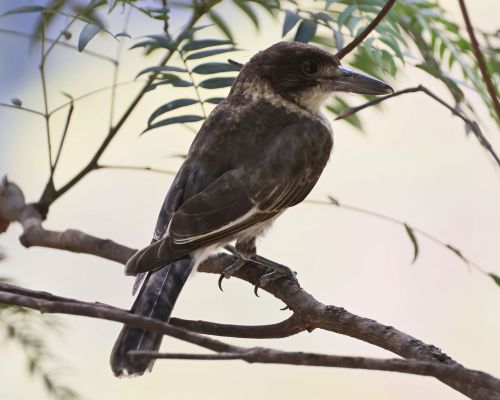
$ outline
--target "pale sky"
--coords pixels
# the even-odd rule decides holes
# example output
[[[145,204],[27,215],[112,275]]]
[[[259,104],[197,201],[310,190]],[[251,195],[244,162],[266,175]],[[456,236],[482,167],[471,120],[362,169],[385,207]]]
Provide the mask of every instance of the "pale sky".
[[[296,269],[301,285],[319,300],[380,321],[437,346],[464,365],[500,376],[500,321],[498,317],[500,290],[490,279],[468,268],[452,253],[419,236],[420,258],[411,266],[412,246],[402,227],[346,210],[303,203],[285,213],[259,243],[259,253]],[[486,269],[500,275],[500,190],[498,170],[472,136],[465,137],[463,122],[420,93],[388,101],[382,110],[363,110],[364,134],[341,121],[334,123],[335,149],[332,158],[310,199],[325,199],[329,193],[346,203],[404,220],[459,248],[463,254]],[[152,373],[137,379],[114,379],[108,364],[109,353],[121,326],[116,323],[71,316],[57,316],[66,326],[63,335],[49,337],[52,347],[68,367],[63,378],[87,399],[127,400],[138,399],[285,399],[325,398],[386,400],[463,399],[462,395],[433,379],[392,373],[287,366],[251,365],[236,361],[158,361]],[[134,247],[148,244],[158,210],[172,177],[155,173],[105,170],[93,173],[53,205],[45,227],[57,230],[73,228]],[[14,224],[0,240],[9,258],[0,264],[0,275],[11,277],[24,286],[84,300],[104,302],[128,309],[133,301],[130,291],[134,279],[124,276],[120,265],[91,256],[37,248],[26,250],[18,242],[20,227]],[[175,308],[174,316],[228,323],[259,324],[278,322],[289,315],[277,300],[266,294],[256,299],[251,286],[235,279],[225,281],[223,294],[217,289],[217,277],[200,274],[189,280]],[[181,161],[167,156],[186,152],[194,134],[177,126],[166,127],[138,137],[152,111],[180,93],[181,89],[163,88],[146,96],[102,159],[109,164],[146,165],[175,170]],[[0,171],[21,186],[30,201],[36,200],[45,182],[48,164],[43,119],[0,107]],[[103,92],[78,103],[56,183],[61,184],[78,170],[101,141],[109,122],[109,92]],[[111,84],[111,64],[63,49],[56,49],[47,66],[51,108],[66,101],[60,90],[76,95]],[[27,107],[43,109],[35,56],[25,41],[0,35],[0,102],[17,96]],[[330,333],[317,331],[277,340],[231,340],[238,344],[346,355],[392,357],[390,353],[354,339]],[[24,357],[13,345],[0,348],[0,399],[48,398],[40,383],[26,376]],[[248,21],[242,19],[235,37],[243,50],[232,57],[243,62],[256,52],[279,40],[281,28],[266,15],[262,16],[266,34],[256,33]],[[472,20],[484,30],[497,30],[499,9],[497,0],[468,1]],[[447,91],[414,67],[406,67],[398,79],[390,82],[396,90],[422,83],[448,99]],[[118,81],[132,80],[138,71],[155,63],[156,57],[142,59],[138,50],[125,51]],[[467,92],[480,110],[485,134],[500,150],[499,132],[473,94]],[[89,44],[90,49],[114,55],[117,42],[101,35]],[[117,116],[132,98],[139,85],[124,86],[118,91]],[[29,15],[0,19],[0,26],[15,29],[32,21]],[[166,351],[200,351],[168,337],[161,348]],[[137,15],[128,31],[135,37],[149,32]],[[60,136],[65,114],[63,110],[53,121],[55,141]],[[182,25],[184,14],[176,14],[171,21],[173,29]],[[447,1],[446,6],[459,19],[456,2]],[[0,0],[0,13],[13,6],[11,1]],[[352,103],[361,103],[361,98],[347,94]]]

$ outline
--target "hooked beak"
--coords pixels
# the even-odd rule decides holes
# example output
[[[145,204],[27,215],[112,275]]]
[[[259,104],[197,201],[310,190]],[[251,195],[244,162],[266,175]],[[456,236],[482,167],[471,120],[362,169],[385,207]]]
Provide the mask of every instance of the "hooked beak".
[[[351,70],[340,65],[337,70],[339,75],[332,79],[333,87],[334,91],[341,91],[362,94],[380,95],[393,93],[395,91],[388,85],[381,81]]]

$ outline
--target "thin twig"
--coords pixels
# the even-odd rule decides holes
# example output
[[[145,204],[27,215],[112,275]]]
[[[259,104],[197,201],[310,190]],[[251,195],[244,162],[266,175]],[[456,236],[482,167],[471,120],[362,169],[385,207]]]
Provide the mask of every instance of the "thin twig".
[[[244,348],[237,352],[221,352],[213,354],[160,353],[151,351],[130,351],[129,355],[136,358],[144,357],[150,359],[172,359],[195,360],[241,360],[250,363],[281,364],[301,366],[316,366],[398,372],[426,376],[432,376],[443,379],[454,379],[487,388],[500,393],[500,386],[497,379],[480,371],[472,371],[460,366],[451,366],[439,363],[414,360],[389,359],[328,355],[316,353],[298,352],[288,352],[259,347],[254,348]]]
[[[353,50],[373,31],[386,15],[392,7],[397,0],[388,0],[377,16],[373,19],[367,27],[348,44],[337,52],[336,57],[340,60]]]
[[[460,256],[457,252],[457,248],[454,246],[421,229],[414,226],[414,225],[399,219],[378,212],[347,204],[339,202],[336,198],[329,196],[330,200],[317,200],[309,199],[304,201],[305,203],[312,204],[332,206],[362,214],[371,216],[403,227],[408,226],[413,231],[451,252],[458,257],[469,266],[473,267],[482,274],[489,276],[488,272],[478,264],[465,257],[460,251]]]
[[[98,164],[96,168],[97,169],[114,169],[129,170],[148,171],[162,174],[171,175],[176,175],[176,172],[174,171],[165,170],[151,167],[147,166],[134,166],[120,165]]]
[[[41,52],[41,56],[39,68],[40,73],[41,77],[44,108],[44,114],[46,129],[46,133],[48,148],[49,167],[50,175],[48,185],[53,185],[52,179],[53,177],[52,149],[51,143],[50,120],[49,108],[48,103],[48,94],[46,78],[45,73],[45,63],[46,59],[45,54],[45,19],[42,15],[42,31]]]
[[[494,159],[500,168],[500,158],[496,153],[491,144],[483,134],[479,126],[475,121],[471,120],[455,108],[451,106],[424,86],[419,85],[417,86],[401,90],[385,96],[379,97],[373,100],[367,102],[359,106],[349,108],[341,113],[335,120],[340,120],[350,116],[366,108],[373,106],[391,98],[404,94],[418,92],[422,92],[432,98],[451,111],[451,113],[464,121],[470,128],[480,143],[490,154]]]
[[[42,36],[37,36],[28,34],[21,32],[0,28],[0,33],[3,33],[29,40],[35,39],[42,40]],[[105,55],[89,50],[85,49],[81,53],[114,63],[116,63],[114,59]],[[65,42],[57,42],[57,45],[78,51],[78,47]],[[50,39],[45,37],[44,40],[49,43],[55,43],[55,39]]]
[[[73,101],[71,101],[67,116],[65,125],[62,136],[61,141],[59,145],[56,157],[52,169],[52,173],[54,173],[61,155],[62,151],[68,131],[71,120],[72,115],[74,110],[74,106]]]
[[[464,0],[459,0],[461,10],[464,20],[468,34],[470,38],[473,50],[478,63],[478,65],[487,88],[490,97],[495,109],[497,117],[500,121],[500,103],[496,93],[496,91],[487,67],[486,62],[480,48],[479,44],[475,35],[473,27],[467,10],[466,5]]]
[[[31,113],[44,117],[45,117],[45,114],[44,113],[33,109],[27,108],[23,106],[18,106],[11,104],[4,103],[0,103],[0,107],[3,107],[15,109],[28,112]]]

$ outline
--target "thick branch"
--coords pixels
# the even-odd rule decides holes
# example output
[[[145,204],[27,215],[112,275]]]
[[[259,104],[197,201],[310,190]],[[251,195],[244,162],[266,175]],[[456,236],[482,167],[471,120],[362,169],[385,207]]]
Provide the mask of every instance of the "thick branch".
[[[466,5],[464,0],[459,0],[461,10],[464,20],[468,34],[470,38],[473,50],[480,70],[496,112],[497,117],[500,119],[500,103],[493,83],[487,68],[486,62],[480,48],[479,44],[475,35],[473,27],[467,10]]]
[[[377,16],[373,19],[367,27],[346,46],[337,52],[336,57],[340,60],[353,50],[373,31],[387,14],[397,0],[388,0]]]
[[[394,92],[394,93],[369,101],[359,106],[349,108],[341,113],[336,119],[337,120],[343,119],[352,115],[364,109],[378,104],[388,99],[409,93],[422,92],[436,101],[451,111],[451,113],[464,121],[470,128],[480,143],[490,154],[494,159],[499,167],[500,165],[500,158],[496,153],[490,143],[483,134],[477,122],[470,119],[436,95],[432,91],[421,85],[409,88]]]
[[[392,327],[381,324],[373,320],[352,314],[342,308],[322,304],[295,283],[287,279],[279,279],[266,285],[265,290],[285,303],[294,313],[294,317],[274,325],[251,327],[217,324],[204,322],[172,320],[179,325],[189,327],[198,331],[224,336],[259,337],[280,337],[287,336],[285,327],[290,328],[290,335],[304,330],[323,329],[352,337],[375,345],[399,355],[404,358],[446,365],[458,368],[464,368],[434,346],[426,344]],[[24,203],[24,197],[17,185],[5,181],[0,186],[0,221],[20,221],[24,227],[23,241],[28,237],[31,245],[46,245],[50,243],[51,247],[92,254],[124,264],[135,250],[108,240],[104,240],[75,231],[67,231],[65,236],[58,232],[46,231],[41,225],[41,217],[34,207]],[[151,319],[145,322],[143,318],[109,306],[95,305],[68,299],[55,298],[51,295],[42,295],[18,288],[15,292],[6,290],[0,286],[0,302],[38,309],[43,312],[58,312],[103,318],[121,322],[177,337],[187,331]],[[483,400],[500,399],[500,394],[464,382],[440,377],[443,382],[465,394],[472,399]],[[220,254],[205,261],[198,269],[204,272],[219,274],[236,260],[233,255]],[[249,263],[247,266],[236,272],[235,277],[242,279],[255,285],[266,269],[257,264]],[[234,352],[234,347],[190,332],[191,336],[186,340],[192,343],[203,338],[209,341],[212,350],[226,352]],[[246,328],[250,335],[243,336]]]

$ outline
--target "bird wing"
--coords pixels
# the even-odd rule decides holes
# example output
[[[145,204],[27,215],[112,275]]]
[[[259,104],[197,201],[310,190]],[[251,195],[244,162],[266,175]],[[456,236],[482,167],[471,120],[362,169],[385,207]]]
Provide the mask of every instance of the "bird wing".
[[[292,124],[281,130],[266,148],[259,148],[256,155],[234,169],[228,171],[215,180],[198,193],[183,201],[173,214],[163,238],[140,252],[133,263],[128,262],[126,271],[130,274],[156,269],[168,262],[181,258],[198,249],[232,240],[241,232],[265,222],[275,217],[286,209],[301,202],[313,188],[327,161],[331,150],[331,137],[327,129],[320,123],[307,121]],[[187,177],[188,184],[197,184],[191,181]]]

